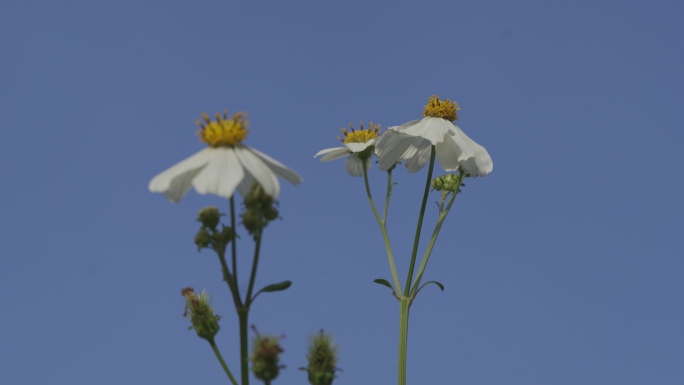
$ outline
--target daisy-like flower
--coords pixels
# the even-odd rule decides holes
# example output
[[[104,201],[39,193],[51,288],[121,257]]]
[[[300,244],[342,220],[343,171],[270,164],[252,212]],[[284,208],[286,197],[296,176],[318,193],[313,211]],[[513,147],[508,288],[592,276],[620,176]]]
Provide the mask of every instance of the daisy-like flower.
[[[375,151],[379,158],[379,165],[382,170],[386,170],[392,167],[398,161],[405,160],[408,172],[415,172],[421,169],[430,158],[432,145],[436,150],[436,156],[442,168],[446,171],[454,171],[461,168],[472,177],[484,176],[491,172],[493,168],[492,159],[486,150],[467,136],[461,129],[452,123],[459,118],[456,111],[460,110],[457,103],[447,99],[442,101],[436,96],[432,96],[425,107],[422,120],[414,120],[399,126],[391,127],[375,142]]]
[[[230,120],[225,109],[223,115],[216,114],[216,121],[211,121],[206,113],[202,114],[203,121],[197,120],[200,139],[209,146],[156,176],[149,182],[149,191],[162,193],[169,201],[178,202],[193,186],[200,195],[209,193],[230,199],[236,188],[243,197],[248,193],[255,182],[259,183],[267,194],[276,200],[280,191],[280,186],[276,176],[282,177],[293,184],[298,184],[303,180],[298,174],[277,161],[258,151],[242,144],[248,133],[247,127],[246,114],[237,112]]]
[[[350,122],[350,132],[344,128],[340,128],[345,138],[336,137],[343,142],[345,146],[325,149],[318,152],[314,157],[322,156],[321,162],[327,162],[331,160],[347,157],[345,166],[348,173],[352,176],[362,176],[364,163],[367,171],[370,167],[372,163],[368,160],[372,157],[372,149],[379,135],[380,129],[380,125],[375,125],[371,122],[368,129],[364,129],[361,121],[359,130],[354,130],[353,126]]]

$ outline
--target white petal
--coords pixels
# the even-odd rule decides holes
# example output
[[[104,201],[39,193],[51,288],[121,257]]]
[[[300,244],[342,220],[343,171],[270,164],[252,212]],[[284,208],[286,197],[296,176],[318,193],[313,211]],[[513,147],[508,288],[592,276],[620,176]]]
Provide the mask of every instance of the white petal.
[[[251,152],[251,149],[245,146],[235,146],[234,150],[247,175],[252,178],[245,178],[237,190],[244,196],[245,194],[244,190],[247,189],[247,194],[252,185],[252,181],[248,179],[256,180],[261,186],[266,194],[267,194],[277,200],[280,190],[279,183],[273,171],[255,154]]]
[[[210,151],[211,158],[207,166],[197,175],[193,181],[193,185],[199,194],[204,194],[210,193],[226,198],[231,198],[236,187],[244,177],[244,171],[233,149],[225,146],[220,148],[208,148],[204,151]]]
[[[211,156],[210,147],[205,149],[178,163],[154,177],[150,182],[148,187],[151,192],[162,192],[168,201],[177,202],[188,192],[192,185],[192,179],[205,168],[210,160]]]
[[[357,154],[353,154],[348,157],[346,162],[345,167],[349,175],[357,177],[363,176],[363,162]],[[372,162],[372,158],[366,159],[366,170],[369,170]]]
[[[364,151],[375,143],[376,139],[371,139],[364,143],[347,143],[345,144],[350,151],[356,153]]]
[[[382,171],[387,170],[396,164],[410,147],[415,138],[413,137],[399,134],[393,131],[388,130],[375,142],[375,151],[379,158],[378,162]]]
[[[462,152],[460,148],[451,136],[448,136],[445,141],[436,145],[436,155],[440,165],[445,171],[456,171],[460,165],[460,160]]]
[[[321,158],[321,162],[326,162],[332,160],[337,159],[348,156],[352,152],[346,147],[339,147],[335,148],[332,148],[321,150],[313,157],[317,157],[321,155],[326,155]]]
[[[452,128],[453,124],[447,120],[440,118],[430,117],[426,117],[417,123],[413,124],[406,123],[398,128],[399,131],[407,135],[423,137],[428,140],[434,145],[441,143]]]
[[[432,144],[427,140],[419,137],[415,139],[411,147],[404,156],[404,159],[406,159],[406,166],[408,171],[412,173],[418,171],[423,168],[430,158],[431,154]]]
[[[464,169],[472,176],[484,176],[493,170],[493,163],[486,149],[471,139],[458,127],[454,125],[454,127],[451,131],[451,136],[461,151],[459,155],[459,161]]]
[[[283,178],[293,184],[296,185],[302,182],[302,177],[294,171],[288,168],[282,164],[263,153],[253,148],[249,147],[249,150],[256,155],[277,175]]]

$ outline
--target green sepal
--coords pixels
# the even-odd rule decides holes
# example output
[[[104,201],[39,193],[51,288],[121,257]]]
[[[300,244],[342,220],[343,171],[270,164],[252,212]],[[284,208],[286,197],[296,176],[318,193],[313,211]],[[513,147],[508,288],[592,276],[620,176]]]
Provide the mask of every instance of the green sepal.
[[[379,278],[372,281],[375,283],[377,283],[379,284],[387,287],[391,289],[391,290],[395,290],[394,289],[390,283],[387,280]]]

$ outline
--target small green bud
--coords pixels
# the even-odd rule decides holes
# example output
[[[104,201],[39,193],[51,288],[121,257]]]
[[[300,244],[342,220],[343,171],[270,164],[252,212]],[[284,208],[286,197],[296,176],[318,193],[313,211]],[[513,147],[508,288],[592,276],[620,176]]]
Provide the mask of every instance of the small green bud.
[[[248,231],[251,234],[255,233],[256,231],[261,230],[265,227],[265,223],[262,218],[262,214],[258,211],[254,210],[248,210],[241,214],[242,222],[244,226]]]
[[[197,233],[194,240],[195,243],[198,247],[198,251],[209,246],[211,244],[211,240],[212,238],[208,231],[207,231],[205,227],[202,227]]]
[[[285,367],[279,364],[279,355],[283,350],[279,344],[279,340],[283,337],[268,336],[259,334],[255,326],[251,326],[257,335],[253,341],[252,355],[249,358],[252,363],[252,370],[257,378],[268,384],[277,377],[281,368]]]
[[[266,208],[263,213],[265,219],[269,221],[271,221],[277,218],[278,218],[279,212],[276,208],[271,206],[271,207]]]
[[[441,190],[443,187],[443,181],[441,177],[438,177],[434,179],[433,180],[431,183],[432,188],[436,190],[437,191],[441,191]]]
[[[220,328],[218,321],[221,317],[214,314],[214,310],[210,303],[208,294],[204,290],[197,295],[192,287],[183,288],[181,293],[186,300],[186,303],[184,316],[190,320],[192,325],[190,329],[195,329],[198,336],[208,341],[213,341],[214,337],[218,332]]]
[[[214,206],[206,207],[199,211],[198,217],[198,221],[202,223],[204,227],[205,226],[210,229],[216,229],[217,225],[219,224],[221,215],[218,209]]]
[[[309,364],[308,368],[301,368],[308,372],[308,380],[311,385],[331,385],[333,381],[336,377],[335,372],[339,370],[336,366],[338,360],[337,356],[339,349],[333,342],[333,334],[325,334],[322,329],[320,332],[315,334],[309,338],[309,345],[307,355],[307,359]]]

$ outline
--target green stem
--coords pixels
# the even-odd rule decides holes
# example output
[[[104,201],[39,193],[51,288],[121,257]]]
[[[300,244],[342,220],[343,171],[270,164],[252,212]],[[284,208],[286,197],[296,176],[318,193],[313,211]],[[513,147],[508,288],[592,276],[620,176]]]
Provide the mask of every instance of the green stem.
[[[413,275],[419,243],[424,215],[426,205],[431,183],[436,151],[434,144],[431,149],[431,155],[427,178],[418,221],[411,258],[409,266],[409,270],[404,291],[404,297],[408,297],[410,292]]]
[[[400,317],[399,340],[398,372],[398,385],[406,385],[407,359],[408,326],[409,317],[410,299],[405,297],[400,299]]]
[[[389,201],[391,193],[391,173],[388,171],[388,186],[385,206],[384,215],[385,219],[381,219],[376,208],[369,185],[367,168],[366,168],[364,163],[363,170],[364,182],[369,202],[373,213],[381,230],[392,275],[394,283],[394,290],[401,293],[401,289],[399,280],[388,234],[385,221],[389,204]],[[369,161],[369,158],[364,161]]]
[[[238,318],[239,318],[240,350],[241,375],[242,385],[249,385],[249,363],[248,340],[248,324],[249,306],[248,305],[237,308]]]
[[[254,233],[255,248],[252,268],[250,276],[250,279],[248,287],[247,295],[244,302],[247,306],[251,305],[253,298],[251,297],[252,295],[255,279],[257,269],[259,260],[261,239],[262,239],[261,234],[262,236],[261,230],[259,230]]]
[[[231,254],[232,268],[233,276],[235,284],[234,286],[235,294],[238,298],[240,297],[239,292],[238,280],[237,263],[236,239],[233,239],[231,243]],[[231,196],[230,200],[230,213],[231,227],[235,233],[237,231],[236,224],[235,211],[234,196]]]
[[[417,289],[419,288],[420,281],[430,257],[443,223],[453,204],[457,195],[457,192],[453,192],[446,209],[440,211],[439,218],[423,257],[415,280],[412,286],[412,291],[409,297],[413,299],[417,293]],[[461,172],[458,181],[459,188],[466,173]],[[442,201],[442,205],[440,208],[444,207]]]
[[[225,372],[231,381],[233,385],[238,385],[238,383],[234,376],[232,374],[224,360],[213,338],[209,341],[209,343],[216,356],[223,368]]]

